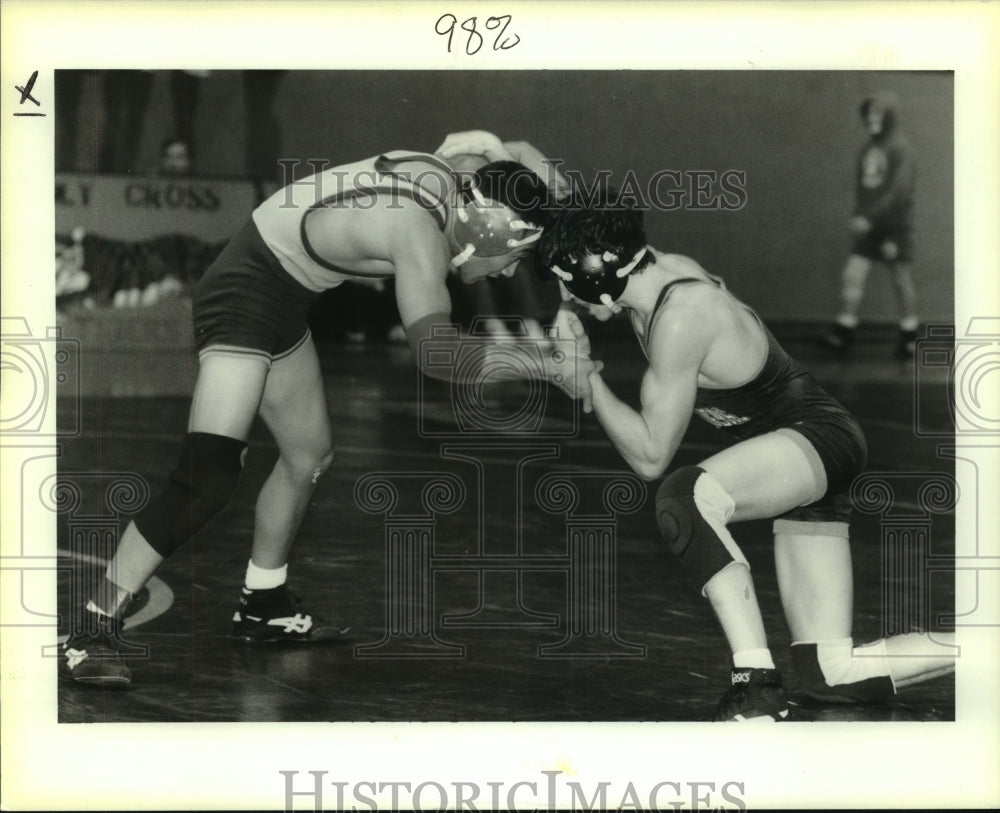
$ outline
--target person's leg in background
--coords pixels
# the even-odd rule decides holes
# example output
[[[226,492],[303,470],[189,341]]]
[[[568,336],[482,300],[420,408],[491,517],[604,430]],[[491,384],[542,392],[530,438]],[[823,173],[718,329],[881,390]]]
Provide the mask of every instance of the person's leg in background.
[[[88,72],[77,70],[56,70],[54,75],[55,137],[55,169],[56,173],[77,171],[81,169],[77,160],[78,137],[79,133],[78,127],[81,95],[84,84],[84,79]]]
[[[101,85],[104,119],[97,171],[115,173],[132,173],[137,171],[136,161],[138,154],[139,142],[156,75],[152,71],[132,70],[106,70],[103,74]]]
[[[280,126],[273,107],[284,70],[247,70],[242,73],[246,111],[246,169],[255,186],[260,201],[269,195],[271,188],[288,181],[280,177],[278,161],[280,157]]]
[[[172,70],[170,74],[170,95],[174,129],[173,137],[186,143],[190,172],[194,172],[198,156],[196,145],[196,123],[198,107],[202,89],[202,83],[208,75],[208,71]]]
[[[845,353],[852,349],[855,341],[857,328],[860,320],[859,316],[860,308],[864,296],[867,280],[872,267],[872,260],[860,254],[852,253],[846,262],[841,275],[840,311],[824,340],[829,348],[840,353]]]

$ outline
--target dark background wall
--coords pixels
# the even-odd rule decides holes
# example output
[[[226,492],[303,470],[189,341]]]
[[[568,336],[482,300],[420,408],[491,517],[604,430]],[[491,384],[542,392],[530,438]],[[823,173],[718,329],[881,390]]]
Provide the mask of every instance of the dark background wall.
[[[272,106],[278,125],[276,158],[327,159],[336,164],[394,148],[434,150],[448,131],[475,128],[490,129],[506,139],[525,139],[590,179],[603,169],[619,184],[630,170],[643,183],[660,170],[745,171],[746,204],[737,211],[651,211],[647,221],[651,242],[661,249],[688,254],[717,274],[766,317],[808,321],[828,318],[836,308],[839,275],[850,242],[845,228],[852,209],[854,157],[865,136],[858,114],[859,101],[874,90],[894,89],[902,100],[901,122],[919,157],[915,271],[925,320],[951,321],[953,313],[954,186],[953,77],[947,72],[765,71],[467,71],[289,71],[280,76]],[[247,120],[243,71],[218,71],[204,80],[192,129],[201,173],[241,176],[247,172],[246,143],[263,125]],[[160,142],[172,131],[168,81],[161,74],[154,85],[140,140],[138,167],[155,169]],[[82,86],[77,158],[78,169],[92,169],[101,119],[97,78],[91,77]],[[875,322],[896,318],[888,279],[875,275],[862,314]]]

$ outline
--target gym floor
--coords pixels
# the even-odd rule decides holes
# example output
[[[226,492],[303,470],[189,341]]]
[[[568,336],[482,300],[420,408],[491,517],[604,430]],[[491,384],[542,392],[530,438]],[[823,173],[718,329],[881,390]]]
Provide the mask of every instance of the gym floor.
[[[309,609],[347,629],[342,641],[323,645],[263,647],[236,644],[227,637],[250,547],[254,499],[277,454],[264,427],[255,426],[243,478],[229,508],[163,566],[135,604],[125,637],[136,647],[131,688],[115,692],[59,684],[59,722],[392,721],[698,721],[708,719],[728,682],[728,649],[705,601],[682,580],[658,536],[651,507],[655,489],[632,478],[592,416],[582,415],[555,389],[516,383],[452,397],[444,384],[420,382],[407,347],[326,342],[319,345],[337,444],[337,459],[319,487],[293,553],[289,584]],[[955,463],[939,453],[937,433],[948,432],[946,370],[892,358],[888,337],[867,341],[847,360],[829,359],[806,335],[776,332],[787,348],[860,418],[870,446],[867,487],[856,483],[858,506],[852,526],[855,578],[855,641],[918,629],[945,629],[954,606],[954,515],[948,498],[926,499],[926,489],[949,483]],[[60,399],[61,421],[79,421],[80,432],[61,443],[60,479],[79,499],[59,514],[58,547],[68,566],[60,580],[61,634],[87,579],[112,553],[116,532],[146,493],[163,487],[184,434],[194,359],[188,352],[89,356],[84,352],[82,397]],[[955,719],[954,679],[948,677],[904,689],[891,705],[863,706],[814,703],[803,697],[792,669],[771,554],[770,522],[749,522],[733,528],[751,563],[773,655],[789,689],[793,721],[939,721]],[[597,332],[593,342],[614,390],[634,404],[644,363],[635,341]],[[696,463],[728,440],[695,419],[674,464]]]

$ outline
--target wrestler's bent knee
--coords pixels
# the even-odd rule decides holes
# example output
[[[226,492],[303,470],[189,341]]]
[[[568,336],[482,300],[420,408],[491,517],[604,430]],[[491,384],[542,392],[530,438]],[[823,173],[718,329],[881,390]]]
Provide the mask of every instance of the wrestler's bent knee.
[[[735,561],[748,566],[744,555],[735,544],[725,527],[735,508],[733,500],[717,480],[698,466],[685,466],[671,473],[659,487],[656,498],[656,515],[660,531],[671,550],[678,558],[687,576],[701,590],[713,576]]]
[[[895,693],[894,683],[889,673],[884,640],[868,646],[853,647],[850,638],[831,641],[793,643],[791,650],[793,663],[802,689],[812,697],[823,701],[872,703],[883,702],[891,698]]]
[[[191,433],[185,437],[182,452],[166,489],[135,517],[136,527],[153,549],[164,558],[168,557],[228,505],[239,479],[247,444],[239,439],[206,433]]]

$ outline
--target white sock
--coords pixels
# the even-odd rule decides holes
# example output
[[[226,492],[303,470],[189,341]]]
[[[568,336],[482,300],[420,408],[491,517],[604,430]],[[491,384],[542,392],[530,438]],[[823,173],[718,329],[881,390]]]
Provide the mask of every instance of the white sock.
[[[736,668],[745,668],[774,669],[775,667],[771,654],[768,648],[759,648],[739,651],[733,654],[733,663]]]
[[[92,612],[99,615],[107,617],[113,617],[99,607],[93,600],[89,600],[85,608],[87,611]]]
[[[859,316],[850,314],[840,314],[837,318],[837,322],[844,327],[849,329],[853,329],[857,328],[860,320]]]
[[[900,320],[900,330],[905,331],[916,331],[919,325],[919,319],[915,316],[909,316],[911,317],[906,317]]]
[[[245,579],[245,588],[252,590],[263,590],[276,588],[284,584],[287,579],[287,564],[275,569],[267,569],[256,566],[251,559],[248,563]]]

